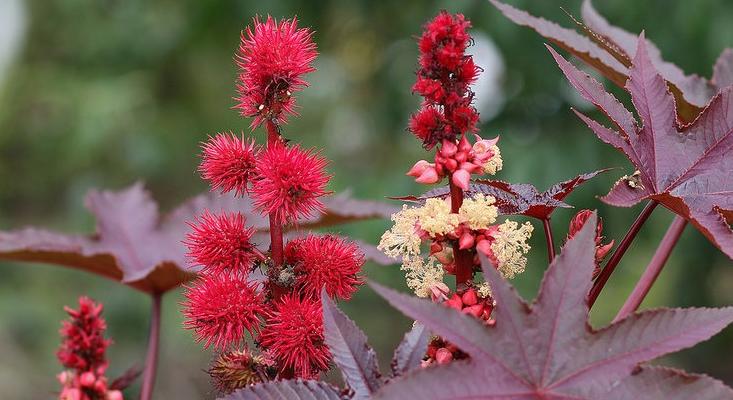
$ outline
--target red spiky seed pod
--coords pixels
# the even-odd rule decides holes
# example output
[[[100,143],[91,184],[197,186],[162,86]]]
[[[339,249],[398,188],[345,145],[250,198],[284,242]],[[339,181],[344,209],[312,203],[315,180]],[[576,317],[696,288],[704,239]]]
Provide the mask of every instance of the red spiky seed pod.
[[[295,285],[307,296],[318,299],[322,288],[325,288],[329,296],[340,299],[349,300],[351,296],[363,282],[359,274],[365,261],[362,252],[356,244],[332,235],[319,236],[311,235],[304,238],[299,238],[288,242],[285,252],[287,257],[286,262],[291,265],[296,276]]]
[[[230,132],[215,135],[202,145],[202,160],[198,169],[203,179],[208,180],[213,190],[223,193],[234,191],[236,195],[241,196],[245,194],[253,173],[258,149],[253,140],[247,140],[242,137],[238,137]]]
[[[328,349],[324,341],[322,314],[320,301],[309,298],[301,298],[296,294],[288,294],[279,299],[275,305],[275,309],[267,315],[266,323],[259,337],[259,342],[273,357],[279,368],[280,372],[291,372],[297,377],[305,379],[314,378],[321,372],[327,370],[331,357]]]
[[[196,218],[195,223],[190,223],[192,230],[186,237],[185,243],[189,249],[188,257],[194,263],[202,266],[205,272],[218,274],[223,273],[240,273],[245,275],[249,272],[256,257],[254,245],[250,241],[255,229],[246,227],[246,218],[240,212],[217,215],[212,214],[207,210],[200,216]]]
[[[260,317],[265,313],[264,296],[255,283],[246,282],[246,278],[238,274],[221,274],[217,275],[206,275],[199,279],[192,285],[186,287],[185,296],[186,300],[182,304],[185,317],[184,327],[194,331],[197,342],[204,342],[205,347],[213,346],[222,349],[239,343],[244,339],[247,332],[251,334],[260,331]]]
[[[254,129],[267,119],[282,123],[287,122],[287,114],[294,114],[295,102],[293,94],[308,85],[302,76],[315,70],[311,64],[317,55],[316,47],[312,39],[312,31],[306,28],[297,28],[297,18],[278,21],[269,16],[264,23],[258,17],[254,18],[252,27],[248,27],[241,35],[241,42],[235,59],[239,69],[237,104],[235,108],[239,109],[241,114],[246,117],[254,117],[250,127]]]
[[[257,180],[251,191],[256,208],[263,213],[272,215],[280,223],[294,222],[323,212],[324,207],[319,198],[328,193],[325,188],[331,177],[324,172],[327,161],[312,150],[304,150],[298,145],[288,147],[283,143],[275,142],[262,152],[257,162]]]

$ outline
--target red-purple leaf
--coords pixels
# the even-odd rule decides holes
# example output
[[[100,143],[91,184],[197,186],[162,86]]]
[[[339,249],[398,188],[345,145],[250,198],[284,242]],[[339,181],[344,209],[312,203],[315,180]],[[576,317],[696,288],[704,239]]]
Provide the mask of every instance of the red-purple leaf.
[[[466,192],[468,196],[479,193],[493,196],[496,200],[496,205],[502,215],[522,215],[542,219],[548,218],[556,208],[573,208],[562,201],[579,186],[601,173],[608,171],[608,169],[604,169],[579,175],[571,179],[555,184],[543,192],[539,192],[532,184],[514,184],[496,180],[478,180],[470,185]],[[422,201],[429,198],[439,197],[444,198],[449,195],[449,188],[441,187],[429,191],[418,197],[402,197],[397,199],[409,201]]]
[[[640,371],[635,373],[612,391],[609,398],[624,400],[653,399],[676,400],[721,400],[733,398],[733,390],[721,382],[717,380],[704,375],[692,374],[670,368],[652,367],[643,367]]]
[[[721,54],[714,65],[712,83],[717,87],[721,89],[733,85],[733,49],[727,47]]]
[[[544,37],[581,59],[620,86],[624,84],[627,74],[627,68],[621,62],[591,40],[572,29],[564,28],[553,22],[533,16],[526,12],[513,7],[496,0],[489,1],[508,18],[517,24],[531,28]]]
[[[733,147],[733,86],[723,90],[713,98],[705,109],[692,124],[678,126],[674,110],[675,103],[672,95],[650,59],[642,34],[626,88],[630,94],[642,124],[636,131],[623,134],[613,131],[579,113],[580,118],[605,142],[611,144],[625,153],[638,172],[619,181],[602,201],[617,206],[632,206],[645,199],[653,199],[688,220],[713,243],[733,259],[733,235],[729,223],[733,217],[733,181],[729,178],[733,169],[733,159],[729,155]],[[618,114],[620,104],[612,101],[593,101],[604,96],[598,83],[553,52],[559,66],[570,82],[587,99],[591,101],[607,115]]]
[[[431,336],[428,330],[422,324],[415,322],[411,330],[407,332],[395,351],[391,365],[394,376],[399,376],[404,374],[411,370],[419,367],[426,352],[427,346]]]
[[[490,0],[504,15],[517,24],[529,27],[595,69],[618,86],[623,87],[628,77],[628,68],[632,55],[636,53],[637,36],[611,24],[595,10],[589,0],[585,0],[582,7],[583,24],[579,23],[585,35],[537,17],[495,0]],[[724,71],[730,64],[730,60],[723,56],[719,62],[721,72],[711,82],[697,75],[687,75],[677,66],[664,60],[658,48],[651,41],[646,40],[652,62],[667,82],[677,102],[677,115],[681,121],[689,122],[694,120],[713,95],[730,84]]]
[[[711,309],[659,309],[636,314],[600,330],[593,330],[588,323],[587,295],[594,266],[594,239],[597,219],[593,215],[578,234],[567,242],[562,252],[547,269],[537,298],[531,306],[524,302],[506,280],[483,259],[484,276],[490,284],[497,303],[494,327],[488,327],[447,307],[407,296],[376,285],[375,289],[395,307],[470,354],[472,361],[417,370],[384,386],[374,398],[381,399],[403,399],[409,394],[422,399],[464,399],[471,398],[494,399],[603,399],[612,398],[631,399],[628,394],[635,393],[637,398],[658,398],[631,389],[627,392],[620,389],[628,381],[631,386],[654,388],[671,382],[668,375],[653,373],[637,373],[639,363],[689,347],[714,335],[733,321],[733,308]],[[700,398],[711,397],[715,394],[729,394],[718,386],[700,387]]]
[[[368,399],[382,384],[381,377],[375,351],[368,345],[366,336],[344,313],[340,311],[323,289],[321,297],[323,306],[323,317],[325,340],[333,357],[334,362],[339,368],[347,384],[354,392],[354,399]]]
[[[140,182],[118,192],[92,190],[87,196],[86,205],[97,221],[97,233],[89,236],[63,234],[36,228],[29,228],[8,232],[0,232],[0,259],[56,264],[91,272],[121,282],[148,293],[163,293],[193,278],[195,269],[187,268],[186,249],[182,241],[189,229],[188,223],[205,210],[216,212],[241,212],[246,216],[248,224],[263,232],[269,228],[267,219],[254,210],[250,199],[212,193],[205,193],[183,203],[169,214],[161,218],[156,204]],[[298,229],[311,228],[372,218],[388,218],[397,207],[377,202],[351,199],[347,194],[327,198],[324,202],[327,212],[323,216],[311,218],[298,224]],[[367,257],[386,265],[395,263],[370,245],[360,243]],[[269,241],[260,244],[269,245]]]
[[[342,400],[346,398],[339,393],[339,390],[324,382],[320,382],[311,380],[282,380],[282,381],[262,383],[246,387],[219,399],[220,400]]]

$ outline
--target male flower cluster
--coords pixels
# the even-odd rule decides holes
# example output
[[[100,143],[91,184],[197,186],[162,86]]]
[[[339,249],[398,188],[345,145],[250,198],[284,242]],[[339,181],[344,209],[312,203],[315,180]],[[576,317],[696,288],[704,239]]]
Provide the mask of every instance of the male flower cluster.
[[[254,140],[225,133],[216,135],[203,144],[203,154],[199,170],[213,191],[251,197],[256,209],[270,219],[270,248],[260,250],[255,242],[256,230],[248,225],[243,213],[217,213],[207,210],[190,224],[192,229],[185,239],[190,262],[201,267],[200,278],[186,290],[183,306],[185,324],[206,347],[213,346],[219,353],[208,370],[216,388],[225,393],[262,381],[283,378],[313,378],[328,369],[331,356],[324,341],[320,294],[323,287],[333,299],[349,299],[363,282],[360,273],[365,258],[356,244],[334,235],[310,235],[293,238],[283,247],[283,230],[325,210],[320,198],[328,193],[326,189],[330,177],[325,171],[327,161],[314,150],[307,150],[282,138],[279,126],[293,110],[293,92],[307,85],[301,75],[314,70],[311,64],[316,54],[310,30],[297,28],[296,20],[277,21],[270,17],[263,23],[256,18],[252,29],[248,28],[242,38],[237,61],[240,70],[238,106],[244,115],[254,117],[253,128],[265,123],[268,133],[267,145],[257,145]],[[248,345],[250,338],[256,349]]]
[[[66,369],[57,376],[62,387],[58,400],[123,400],[121,391],[110,389],[105,375],[108,364],[106,357],[106,349],[111,344],[110,340],[105,338],[106,322],[101,316],[103,308],[102,304],[95,304],[90,298],[82,297],[78,299],[79,309],[64,308],[70,319],[63,321],[60,333],[62,337],[62,344],[57,352],[57,356],[60,362]]]

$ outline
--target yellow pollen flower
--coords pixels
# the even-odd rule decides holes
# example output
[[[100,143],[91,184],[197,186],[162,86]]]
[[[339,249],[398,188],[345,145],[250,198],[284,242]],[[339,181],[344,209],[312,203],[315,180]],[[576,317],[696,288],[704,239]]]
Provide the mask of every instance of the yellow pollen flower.
[[[393,227],[382,235],[378,248],[388,256],[396,258],[411,255],[416,255],[420,253],[420,248],[421,240],[416,232],[416,226],[419,214],[418,209],[414,208],[408,208],[407,205],[403,205],[403,209],[397,213],[393,214],[391,218],[394,223]]]
[[[490,150],[494,155],[482,166],[484,173],[494,175],[503,168],[503,162],[500,151],[497,145],[495,145],[490,147]]]
[[[413,290],[418,297],[429,297],[431,292],[430,289],[438,284],[443,283],[444,269],[438,264],[435,259],[431,257],[425,262],[422,257],[418,256],[413,257],[404,257],[401,270],[405,271],[406,282],[409,288]]]
[[[426,232],[432,237],[445,234],[453,231],[459,224],[459,218],[457,214],[452,214],[450,204],[445,200],[437,198],[431,198],[426,200],[425,205],[418,209],[418,223],[420,228]]]
[[[526,242],[531,236],[533,229],[532,225],[527,221],[520,227],[518,223],[514,221],[507,220],[498,227],[498,231],[492,235],[495,240],[492,244],[491,248],[498,262],[498,269],[504,277],[511,279],[517,274],[522,273],[525,269],[527,261],[525,255],[530,250],[530,246]]]
[[[486,229],[495,222],[498,216],[498,208],[494,204],[496,199],[492,196],[488,196],[484,194],[478,194],[472,198],[465,199],[459,210],[459,215],[462,221],[466,222],[471,229],[479,230],[480,229]]]

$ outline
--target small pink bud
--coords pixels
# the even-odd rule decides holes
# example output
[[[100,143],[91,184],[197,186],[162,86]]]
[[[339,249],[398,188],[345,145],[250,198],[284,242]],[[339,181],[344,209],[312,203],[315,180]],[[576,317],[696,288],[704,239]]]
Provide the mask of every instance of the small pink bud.
[[[123,400],[123,396],[121,392],[118,390],[111,390],[113,391],[109,391],[107,394],[106,400]]]
[[[469,162],[464,162],[460,165],[460,169],[466,170],[470,173],[478,173],[482,172],[482,167],[473,163]]]
[[[82,393],[80,389],[76,388],[64,388],[60,394],[59,400],[82,400]]]
[[[482,313],[484,308],[483,305],[479,304],[474,304],[476,305],[466,307],[461,311],[465,314],[468,314],[473,316],[477,318],[479,318]]]
[[[434,167],[430,167],[425,169],[421,175],[415,179],[416,182],[424,184],[429,184],[438,183],[439,179],[437,172]]]
[[[462,152],[459,152],[452,158],[456,160],[456,162],[461,163],[466,162],[468,159],[469,153],[460,151]]]
[[[491,244],[489,240],[483,240],[476,243],[476,249],[488,257],[489,257],[493,256],[493,252],[491,249]]]
[[[467,153],[471,150],[472,146],[465,135],[463,135],[460,140],[458,146],[459,151],[466,153]]]
[[[464,304],[468,306],[472,306],[478,303],[478,298],[476,292],[473,288],[469,288],[462,296],[463,305]]]
[[[444,157],[450,157],[454,155],[458,150],[458,146],[453,142],[446,139],[444,140],[443,140],[440,152]]]
[[[454,294],[454,295],[444,302],[444,304],[451,308],[461,311],[463,304],[461,297],[456,294]]]
[[[441,252],[443,250],[443,246],[441,243],[437,242],[432,242],[430,245],[430,255]]]
[[[58,374],[57,375],[57,380],[63,385],[67,384],[70,380],[70,374],[66,371],[64,371]]]
[[[464,190],[468,190],[471,176],[470,173],[464,170],[456,170],[452,175],[451,179],[454,184]]]
[[[431,297],[434,302],[438,302],[443,301],[447,299],[447,295],[450,290],[448,286],[444,282],[439,282],[430,287]]]
[[[460,236],[459,243],[459,249],[464,250],[472,248],[474,244],[474,238],[470,231],[466,231]]]
[[[413,167],[406,173],[407,176],[418,177],[428,168],[432,166],[431,164],[424,160],[419,160],[419,161],[415,163]]]
[[[80,375],[80,384],[85,387],[90,387],[94,384],[96,380],[96,376],[91,372],[85,372]]]
[[[453,357],[452,353],[447,349],[445,348],[441,348],[437,350],[435,358],[438,364],[446,364],[452,361]]]

